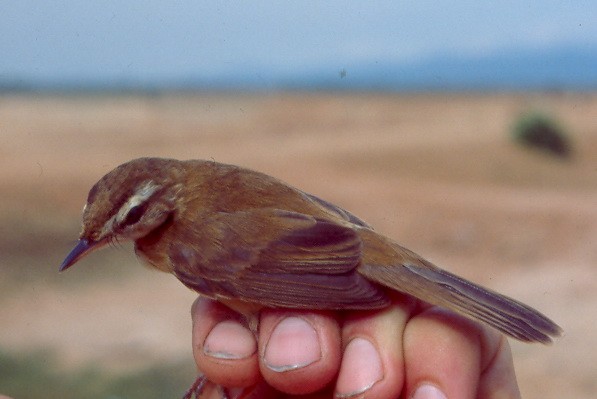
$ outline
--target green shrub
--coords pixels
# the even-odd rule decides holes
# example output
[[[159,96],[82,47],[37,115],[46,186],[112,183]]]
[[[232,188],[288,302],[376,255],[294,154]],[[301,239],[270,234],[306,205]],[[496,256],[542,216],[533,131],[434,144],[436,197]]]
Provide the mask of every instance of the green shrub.
[[[514,125],[512,135],[517,142],[529,147],[545,151],[553,155],[565,158],[572,156],[572,150],[570,140],[555,120],[544,114],[535,112],[522,115]]]

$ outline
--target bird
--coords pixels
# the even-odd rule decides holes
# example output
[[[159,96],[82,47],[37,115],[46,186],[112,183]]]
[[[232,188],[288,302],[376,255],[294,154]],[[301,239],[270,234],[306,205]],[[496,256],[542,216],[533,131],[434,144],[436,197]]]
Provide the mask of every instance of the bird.
[[[381,309],[390,305],[391,291],[407,294],[427,303],[440,306],[490,326],[519,341],[549,343],[563,332],[558,325],[533,308],[440,268],[389,238],[375,231],[373,227],[347,210],[258,171],[210,160],[184,160],[147,157],[131,160],[118,166],[99,179],[90,189],[82,214],[82,228],[78,242],[58,269],[64,271],[90,253],[111,243],[127,240],[133,241],[136,255],[149,266],[172,274],[186,286],[200,294],[218,301],[245,316],[249,325],[255,330],[260,310],[264,308],[319,310],[358,310]],[[198,379],[192,389],[198,393],[202,384]]]

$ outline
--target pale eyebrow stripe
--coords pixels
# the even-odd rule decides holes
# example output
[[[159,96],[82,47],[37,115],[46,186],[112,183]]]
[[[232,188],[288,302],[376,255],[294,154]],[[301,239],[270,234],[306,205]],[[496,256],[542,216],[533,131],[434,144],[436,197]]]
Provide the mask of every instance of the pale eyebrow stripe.
[[[158,187],[156,184],[151,181],[147,181],[144,185],[139,188],[135,194],[130,197],[120,209],[116,215],[116,220],[120,220],[126,216],[132,207],[141,204],[147,200],[157,191]]]

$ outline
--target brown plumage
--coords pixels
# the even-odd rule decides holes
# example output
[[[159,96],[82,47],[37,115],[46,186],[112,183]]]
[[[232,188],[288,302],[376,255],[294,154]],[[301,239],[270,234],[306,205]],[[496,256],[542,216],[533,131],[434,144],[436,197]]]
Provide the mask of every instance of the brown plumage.
[[[90,191],[83,215],[83,227],[79,243],[63,262],[60,271],[68,268],[86,254],[115,239],[134,240],[136,253],[150,265],[175,275],[182,283],[201,294],[218,300],[252,318],[261,307],[313,309],[378,309],[389,305],[388,289],[409,294],[431,304],[439,305],[485,323],[521,341],[548,343],[562,332],[558,326],[539,312],[519,302],[477,285],[441,269],[375,231],[359,218],[336,206],[264,174],[230,165],[198,160],[187,161],[153,158],[140,158],[121,165],[100,179]]]

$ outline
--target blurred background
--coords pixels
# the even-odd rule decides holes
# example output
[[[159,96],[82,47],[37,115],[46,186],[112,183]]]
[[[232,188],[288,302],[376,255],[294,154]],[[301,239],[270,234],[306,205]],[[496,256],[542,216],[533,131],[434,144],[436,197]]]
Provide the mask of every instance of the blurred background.
[[[195,296],[172,277],[141,267],[128,244],[95,254],[60,276],[56,269],[78,238],[81,208],[93,182],[117,165],[138,156],[212,159],[258,169],[347,208],[399,242],[449,270],[526,302],[547,314],[563,327],[566,335],[550,347],[511,343],[523,397],[592,398],[597,389],[597,331],[594,326],[597,302],[597,8],[589,2],[431,2],[259,1],[248,2],[66,1],[31,1],[4,3],[0,15],[0,323],[0,392],[18,398],[159,398],[180,396],[195,376],[190,339],[190,307]]]

